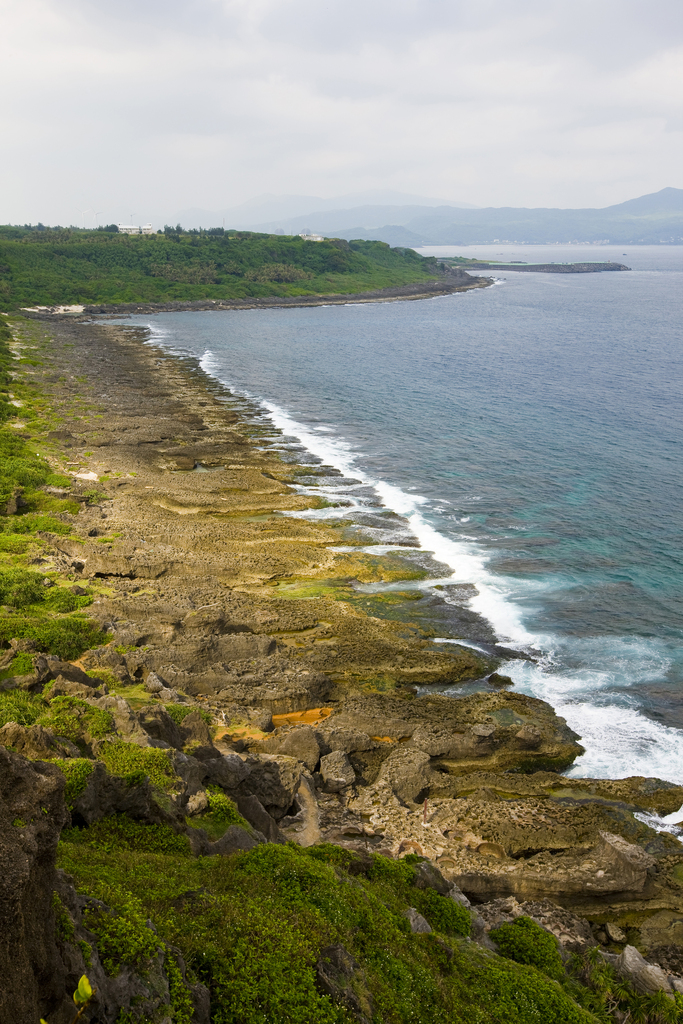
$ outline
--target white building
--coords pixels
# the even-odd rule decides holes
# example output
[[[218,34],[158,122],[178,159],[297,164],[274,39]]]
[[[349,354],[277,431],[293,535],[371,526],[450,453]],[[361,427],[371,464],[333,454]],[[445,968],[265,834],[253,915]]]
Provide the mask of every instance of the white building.
[[[325,240],[323,236],[315,234],[305,233],[305,232],[298,235],[304,240],[316,242],[321,242]]]
[[[138,234],[149,235],[153,234],[153,229],[151,223],[141,226],[117,224],[118,232],[125,234]]]

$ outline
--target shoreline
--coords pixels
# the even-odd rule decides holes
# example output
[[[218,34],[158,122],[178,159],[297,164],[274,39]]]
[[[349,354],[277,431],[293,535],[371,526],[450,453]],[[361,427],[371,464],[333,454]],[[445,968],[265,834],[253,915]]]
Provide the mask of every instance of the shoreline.
[[[353,850],[363,845],[398,858],[414,852],[435,862],[447,878],[480,903],[506,896],[550,900],[599,921],[664,910],[683,915],[683,898],[677,872],[683,861],[683,846],[671,835],[655,832],[633,816],[637,813],[671,814],[683,803],[683,787],[651,779],[567,779],[561,775],[581,751],[578,738],[548,704],[509,689],[494,660],[456,643],[440,646],[413,619],[382,617],[382,594],[367,608],[356,603],[352,583],[407,581],[416,570],[407,551],[375,556],[360,551],[365,538],[342,522],[318,522],[283,514],[321,507],[321,499],[294,490],[305,479],[330,470],[318,465],[286,463],[263,444],[274,432],[240,416],[240,402],[193,362],[150,345],[142,328],[63,317],[48,325],[30,318],[12,324],[25,361],[16,371],[41,388],[61,418],[49,435],[23,428],[55,468],[71,477],[70,494],[99,493],[61,517],[70,534],[41,533],[42,551],[30,565],[93,596],[89,612],[113,637],[59,673],[88,670],[106,686],[88,701],[121,701],[141,743],[170,739],[158,724],[176,701],[206,712],[212,725],[182,756],[237,758],[255,773],[274,763],[291,773],[294,787],[282,804],[237,785],[233,798],[258,797],[262,825],[303,846],[326,841]],[[484,689],[458,697],[443,696],[437,687],[481,681]],[[176,799],[183,815],[195,793],[187,787]],[[645,852],[657,865],[657,875],[641,870]],[[398,594],[398,607],[409,610],[412,598]],[[415,697],[415,685],[432,689]],[[426,800],[433,808],[426,828]],[[303,794],[293,814],[295,792]]]
[[[171,301],[164,303],[139,302],[113,304],[97,303],[74,306],[23,307],[18,314],[34,319],[40,316],[65,316],[71,319],[75,316],[118,315],[126,316],[137,313],[148,314],[167,312],[243,310],[266,308],[302,308],[318,306],[417,300],[428,299],[490,286],[494,283],[490,278],[472,277],[463,271],[446,274],[446,279],[357,293],[301,296],[270,296],[240,299]]]

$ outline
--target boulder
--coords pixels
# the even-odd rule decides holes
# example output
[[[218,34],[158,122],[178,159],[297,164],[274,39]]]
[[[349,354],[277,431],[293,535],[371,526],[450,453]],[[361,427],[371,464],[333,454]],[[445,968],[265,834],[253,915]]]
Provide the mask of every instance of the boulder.
[[[256,796],[252,795],[239,795],[236,802],[239,812],[254,829],[263,834],[268,842],[281,844],[287,841],[280,831],[274,819],[265,809]]]
[[[450,896],[454,887],[451,882],[447,881],[439,869],[430,860],[424,860],[417,864],[415,869],[416,873],[414,884],[417,889],[432,889],[444,896]]]
[[[614,965],[618,973],[631,982],[640,993],[651,994],[661,991],[672,992],[672,986],[668,975],[659,967],[648,963],[642,956],[635,947],[628,944],[617,958]]]
[[[433,931],[427,920],[414,908],[409,908],[403,912],[403,916],[407,918],[409,923],[411,932],[415,934],[428,934]]]
[[[139,723],[144,731],[153,738],[179,750],[183,749],[183,740],[180,729],[176,723],[162,706],[143,707],[137,714]]]
[[[95,760],[84,789],[74,800],[71,810],[73,823],[80,826],[89,825],[105,817],[118,813],[126,814],[133,819],[144,823],[153,824],[165,823],[176,827],[176,818],[160,807],[155,801],[153,791],[148,781],[130,786],[124,778],[109,774],[101,762]]]
[[[292,804],[302,776],[302,765],[295,758],[283,755],[260,754],[250,756],[246,763],[250,770],[248,778],[241,784],[240,791],[246,795],[254,794],[271,816],[277,821],[283,817]]]
[[[229,754],[217,757],[210,758],[202,762],[205,779],[227,790],[235,790],[251,773],[250,767],[236,754]]]
[[[268,753],[278,753],[294,757],[303,764],[310,771],[314,771],[320,758],[320,747],[314,730],[309,725],[301,724],[302,725],[285,726],[269,736],[268,739],[258,744],[258,749]]]
[[[355,772],[346,754],[341,749],[323,756],[320,760],[320,773],[324,781],[326,789],[333,792],[340,792],[355,781]]]
[[[414,748],[403,747],[394,750],[383,763],[377,781],[375,789],[383,786],[388,787],[402,803],[411,803],[416,801],[423,790],[429,787],[433,773],[429,769],[429,754]]]
[[[366,732],[352,727],[334,726],[327,728],[323,725],[318,729],[318,733],[322,740],[322,748],[324,753],[329,753],[337,751],[342,751],[348,754],[358,751],[372,750],[377,745]]]
[[[0,728],[0,745],[11,748],[18,753],[32,760],[46,760],[57,758],[80,757],[81,753],[77,747],[67,739],[57,736],[51,731],[39,725],[27,727],[11,722]]]

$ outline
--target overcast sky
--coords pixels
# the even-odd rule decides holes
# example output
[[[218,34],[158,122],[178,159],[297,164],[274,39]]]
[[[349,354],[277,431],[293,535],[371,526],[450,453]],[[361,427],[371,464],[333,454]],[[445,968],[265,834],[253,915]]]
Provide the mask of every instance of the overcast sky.
[[[680,0],[507,0],[389,0],[0,0],[0,176],[0,222],[80,223],[83,210],[87,224],[124,220],[164,222],[186,207],[227,208],[262,193],[299,193],[326,197],[379,187],[490,206],[605,206],[668,186],[683,187],[683,5]]]

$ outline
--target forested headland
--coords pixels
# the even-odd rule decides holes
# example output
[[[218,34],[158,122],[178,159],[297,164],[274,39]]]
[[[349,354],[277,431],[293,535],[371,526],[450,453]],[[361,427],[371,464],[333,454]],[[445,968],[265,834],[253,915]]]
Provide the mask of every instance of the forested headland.
[[[379,241],[331,239],[315,242],[296,237],[212,229],[186,232],[175,228],[151,235],[128,235],[108,230],[87,230],[0,226],[0,310],[7,311],[35,305],[149,302],[234,299],[253,297],[349,294],[415,284],[441,277],[445,270],[435,259],[422,257],[412,249],[392,248]]]

